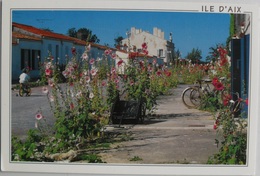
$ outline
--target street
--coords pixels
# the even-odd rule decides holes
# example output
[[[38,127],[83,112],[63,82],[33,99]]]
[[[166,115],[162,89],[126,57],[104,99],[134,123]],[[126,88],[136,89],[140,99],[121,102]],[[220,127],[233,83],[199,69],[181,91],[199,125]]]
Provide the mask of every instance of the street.
[[[42,111],[42,113],[48,123],[53,124],[54,120],[46,94],[42,93],[42,87],[35,87],[37,88],[32,88],[32,92],[31,96],[26,97],[28,96],[20,97],[18,94],[18,90],[16,90],[12,91],[11,114],[12,135],[16,135],[24,137],[29,129],[35,128],[35,120],[36,122],[35,116],[38,111]]]
[[[145,119],[144,124],[128,125],[117,125],[110,125],[106,127],[106,131],[117,132],[118,130],[131,133],[133,140],[123,142],[112,145],[111,149],[100,153],[100,155],[105,162],[110,163],[134,163],[157,164],[173,163],[204,164],[207,162],[208,157],[217,152],[218,149],[215,143],[216,132],[213,128],[214,120],[211,114],[207,112],[200,111],[196,109],[189,109],[184,106],[181,100],[181,93],[186,87],[186,85],[180,85],[176,88],[171,90],[171,94],[158,97],[158,103],[157,110],[154,114],[149,116]],[[12,135],[18,135],[21,137],[25,137],[26,131],[32,128],[35,128],[35,115],[39,109],[42,111],[43,115],[50,124],[54,122],[46,95],[42,91],[42,87],[32,88],[32,95],[29,97],[21,97],[16,95],[18,91],[13,91],[12,96]],[[129,161],[135,157],[140,157],[141,159],[137,161]]]

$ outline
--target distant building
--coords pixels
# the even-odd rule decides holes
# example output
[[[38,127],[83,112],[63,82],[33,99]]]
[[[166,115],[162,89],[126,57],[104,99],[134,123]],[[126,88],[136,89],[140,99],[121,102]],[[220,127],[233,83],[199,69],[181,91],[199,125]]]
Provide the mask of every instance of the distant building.
[[[18,79],[22,69],[28,66],[31,68],[30,76],[33,78],[40,78],[40,63],[44,61],[48,56],[50,52],[54,59],[54,61],[60,64],[65,64],[67,58],[72,57],[71,50],[72,47],[75,47],[78,55],[76,56],[81,57],[81,56],[85,50],[86,42],[81,40],[64,35],[44,30],[30,26],[16,23],[12,23],[12,80],[16,80]],[[92,58],[102,57],[107,47],[101,45],[95,44],[91,44],[91,52],[90,54]]]
[[[137,52],[142,50],[142,45],[145,41],[146,42],[148,47],[147,49],[148,51],[148,55],[156,58],[159,59],[161,64],[165,63],[168,64],[173,61],[174,48],[174,44],[172,41],[172,36],[170,33],[169,40],[166,40],[164,36],[165,35],[163,31],[162,30],[157,28],[153,28],[153,34],[150,33],[146,31],[142,31],[142,29],[137,29],[134,27],[132,27],[130,32],[128,38],[122,40],[122,47],[126,47],[126,49],[131,51],[133,52]],[[130,43],[130,48],[129,46]]]

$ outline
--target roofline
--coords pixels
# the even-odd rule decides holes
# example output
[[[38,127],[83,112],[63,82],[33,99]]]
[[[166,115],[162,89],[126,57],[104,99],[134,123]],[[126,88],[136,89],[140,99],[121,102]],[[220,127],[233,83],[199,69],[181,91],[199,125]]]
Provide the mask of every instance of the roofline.
[[[25,29],[20,26],[20,25],[36,29],[39,30],[44,31],[44,30],[37,28],[33,26],[23,24],[14,22],[12,22],[12,25],[19,25],[19,26],[16,27],[21,29],[37,35],[39,35],[43,38],[41,39],[57,39],[61,41],[70,41],[74,43],[74,44],[83,45],[81,46],[86,46],[87,44],[87,42],[76,38],[71,37],[66,35],[53,32],[49,31],[46,31],[51,34],[60,35],[64,37],[64,38],[55,37],[47,36],[40,34],[38,34],[32,31],[28,30]],[[95,43],[88,42],[92,46],[94,46],[101,49],[110,49],[115,51],[116,50],[118,49],[110,47],[109,47]]]

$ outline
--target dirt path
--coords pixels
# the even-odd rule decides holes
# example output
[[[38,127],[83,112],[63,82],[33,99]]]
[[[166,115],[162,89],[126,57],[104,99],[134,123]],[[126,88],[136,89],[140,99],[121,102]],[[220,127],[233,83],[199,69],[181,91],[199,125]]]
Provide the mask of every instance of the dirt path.
[[[107,127],[107,131],[125,133],[131,140],[113,144],[112,149],[99,154],[102,156],[102,160],[108,163],[130,163],[137,164],[135,163],[148,164],[171,164],[175,163],[186,164],[205,164],[210,156],[214,153],[216,153],[218,149],[214,142],[215,142],[216,132],[213,128],[214,120],[210,113],[201,111],[194,109],[189,109],[185,107],[181,101],[181,92],[187,86],[183,85],[179,85],[177,88],[171,91],[172,95],[160,96],[158,100],[158,109],[154,115],[147,118],[144,124],[132,125],[121,125],[119,129],[117,125]]]

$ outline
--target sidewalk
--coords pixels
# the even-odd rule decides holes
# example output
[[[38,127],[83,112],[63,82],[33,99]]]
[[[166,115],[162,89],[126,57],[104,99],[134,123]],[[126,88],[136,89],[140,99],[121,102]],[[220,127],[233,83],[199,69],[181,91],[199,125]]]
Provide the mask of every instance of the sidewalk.
[[[172,90],[173,95],[160,96],[158,100],[158,109],[154,115],[145,120],[144,124],[132,125],[121,125],[122,128],[118,128],[111,126],[106,129],[114,131],[118,130],[123,131],[130,135],[134,139],[124,142],[114,144],[114,148],[108,151],[101,153],[102,159],[108,163],[130,163],[137,164],[135,163],[146,164],[205,164],[210,156],[217,153],[218,149],[215,143],[216,132],[213,128],[214,120],[210,113],[201,111],[194,109],[189,109],[184,106],[181,100],[181,92],[185,89],[186,85],[179,85],[176,89]],[[130,161],[134,158],[139,158],[134,161]]]

